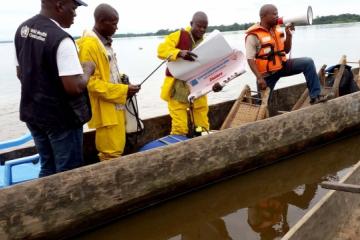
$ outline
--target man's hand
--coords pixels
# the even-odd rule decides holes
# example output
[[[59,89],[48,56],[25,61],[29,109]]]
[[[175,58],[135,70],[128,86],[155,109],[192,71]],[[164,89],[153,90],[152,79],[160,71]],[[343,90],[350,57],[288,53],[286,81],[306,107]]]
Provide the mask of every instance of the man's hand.
[[[128,87],[127,98],[129,98],[133,96],[141,89],[140,85],[135,85],[129,84]]]
[[[222,87],[219,83],[215,83],[212,87],[212,90],[215,92],[219,92],[223,89],[223,85]]]
[[[190,51],[186,50],[181,50],[178,55],[178,57],[180,57],[184,59],[185,60],[191,61],[195,61],[195,60],[197,57],[197,55]]]
[[[92,75],[95,71],[96,66],[94,62],[89,61],[81,63],[84,73],[87,74]]]
[[[257,79],[257,83],[260,89],[261,90],[265,90],[267,86],[266,82],[263,77],[258,77]]]
[[[123,75],[122,73],[120,78],[122,83],[125,84],[130,84],[129,78],[128,75],[124,74]]]
[[[287,24],[285,28],[286,36],[286,37],[291,36],[293,35],[293,31],[295,31],[295,27],[293,23],[292,23],[288,25]]]

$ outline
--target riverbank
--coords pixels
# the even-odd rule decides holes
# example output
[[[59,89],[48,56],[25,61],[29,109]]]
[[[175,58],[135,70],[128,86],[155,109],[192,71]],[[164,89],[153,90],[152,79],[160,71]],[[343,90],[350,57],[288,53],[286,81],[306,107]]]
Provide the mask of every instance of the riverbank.
[[[360,15],[356,14],[350,14],[346,14],[336,15],[322,16],[318,16],[313,19],[313,25],[332,24],[351,23],[355,23],[360,22]],[[207,32],[211,32],[216,29],[222,32],[242,31],[247,29],[254,24],[253,22],[251,23],[241,23],[243,24],[235,23],[230,25],[226,25],[208,26]],[[138,37],[161,36],[167,35],[176,29],[168,30],[170,29],[161,29],[155,32],[144,33],[134,34],[136,33],[117,34],[113,36],[117,38]]]

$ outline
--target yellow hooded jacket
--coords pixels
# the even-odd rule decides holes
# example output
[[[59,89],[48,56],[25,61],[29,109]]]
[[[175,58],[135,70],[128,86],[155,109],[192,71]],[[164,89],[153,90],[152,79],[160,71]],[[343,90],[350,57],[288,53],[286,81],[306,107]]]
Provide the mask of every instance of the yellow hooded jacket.
[[[159,45],[158,48],[158,57],[161,59],[165,59],[169,56],[171,56],[169,60],[172,61],[176,61],[178,55],[180,51],[180,49],[176,48],[180,40],[181,30],[179,30],[170,34],[165,38],[164,42]],[[160,96],[163,100],[168,101],[170,100],[173,86],[175,81],[174,77],[170,76],[166,76],[164,80],[164,82],[161,89],[161,94]],[[200,107],[201,106],[207,106],[207,96],[203,96],[195,100],[194,104],[195,104]],[[191,27],[187,27],[185,30],[189,33],[191,31]]]
[[[95,71],[89,80],[88,85],[88,89],[92,111],[92,118],[88,124],[89,128],[97,128],[120,124],[125,124],[125,116],[119,119],[116,114],[116,111],[115,104],[120,104],[125,105],[127,97],[128,85],[124,84],[116,84],[111,82],[110,77],[110,65],[106,49],[100,40],[93,31],[85,31],[82,37],[76,41],[79,48],[79,57],[81,62],[90,61],[94,62],[96,65]]]
[[[175,100],[172,95],[174,84],[176,80],[171,76],[166,76],[163,83],[161,91],[161,98],[168,102],[168,107],[172,122],[171,134],[175,134],[186,135],[188,132],[188,125],[187,108],[189,107],[189,103],[185,103]],[[171,54],[170,61],[176,61],[178,55],[180,51],[177,47],[179,43],[181,34],[181,29],[168,35],[165,39],[158,47],[158,57],[161,59],[166,59]],[[193,111],[194,122],[195,126],[200,126],[206,129],[210,129],[208,118],[207,116],[208,112],[207,96],[206,95],[194,100]],[[189,32],[191,31],[191,27],[187,27],[185,31]]]

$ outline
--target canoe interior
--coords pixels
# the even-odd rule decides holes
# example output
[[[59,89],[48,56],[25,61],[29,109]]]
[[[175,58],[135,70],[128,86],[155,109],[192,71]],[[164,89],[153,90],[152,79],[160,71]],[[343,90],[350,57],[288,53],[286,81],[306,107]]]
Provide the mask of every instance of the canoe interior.
[[[58,239],[92,228],[98,224],[106,222],[173,197],[238,174],[245,173],[263,166],[275,163],[292,154],[301,152],[319,143],[323,143],[338,136],[347,130],[359,129],[360,121],[358,117],[360,113],[360,93],[355,93],[350,95],[335,99],[323,105],[318,104],[312,107],[280,115],[236,128],[223,130],[207,136],[195,138],[188,141],[122,157],[121,161],[108,161],[79,168],[5,188],[1,190],[0,199],[0,238],[5,239],[11,237],[15,239],[46,238]],[[278,110],[285,111],[290,109],[304,89],[304,84],[275,91],[271,111],[272,116]],[[168,135],[170,119],[167,115],[145,121],[147,130],[139,139],[134,148],[164,135]],[[214,129],[219,128],[233,102],[227,102],[211,107],[210,119]],[[93,132],[85,134],[85,151],[87,159],[95,158]]]
[[[142,146],[149,142],[170,134],[171,124],[171,120],[169,115],[165,115],[144,120],[145,130],[141,135],[129,134],[127,137],[127,141],[125,149],[125,155],[136,152]],[[306,87],[306,84],[300,84],[276,90],[273,92],[273,96],[270,105],[270,116],[276,115],[278,111],[290,111],[293,106]],[[232,100],[210,106],[209,117],[212,130],[218,130],[221,126],[232,106],[235,100]],[[99,161],[97,156],[97,152],[95,146],[95,131],[89,131],[84,134],[84,158],[87,164],[91,164]],[[37,153],[35,147],[27,147],[0,154],[0,162],[2,165],[5,161]],[[241,88],[239,92],[240,95]]]
[[[360,153],[355,140],[350,142],[348,138],[347,144],[338,144],[330,145],[333,151],[328,151],[320,150],[298,156],[288,161],[284,161],[271,167],[271,175],[268,174],[269,168],[258,170],[240,177],[233,178],[220,184],[214,185],[199,192],[192,192],[189,196],[181,198],[181,204],[177,201],[171,201],[161,206],[162,210],[155,209],[145,214],[147,219],[151,219],[151,221],[146,221],[146,226],[139,229],[137,221],[143,222],[143,216],[125,219],[129,224],[124,230],[127,236],[131,236],[131,239],[143,239],[143,236],[147,236],[147,239],[159,239],[158,232],[162,232],[162,239],[170,239],[174,236],[182,234],[184,230],[189,228],[189,224],[199,224],[217,221],[218,219],[233,213],[237,210],[250,207],[260,199],[265,199],[275,197],[290,192],[298,186],[305,184],[310,188],[317,188],[317,182],[321,177],[332,174],[337,171],[351,166],[357,162],[357,157],[352,155],[342,161],[338,161],[343,155],[343,151],[351,151],[355,153]],[[121,232],[116,226],[107,226],[94,236],[99,236],[110,229],[114,234],[119,231],[121,237]],[[89,236],[85,232],[82,239]],[[298,171],[288,171],[288,169],[295,169]],[[357,136],[356,139],[360,140],[360,136]],[[93,237],[91,233],[89,237]]]
[[[344,239],[359,239],[359,231],[360,221],[359,217],[360,209],[360,194],[331,190],[306,214],[304,216],[281,240],[301,240],[305,239],[310,240],[329,239],[327,240]],[[360,184],[360,162],[358,162],[348,174],[339,181],[343,183],[356,184]]]

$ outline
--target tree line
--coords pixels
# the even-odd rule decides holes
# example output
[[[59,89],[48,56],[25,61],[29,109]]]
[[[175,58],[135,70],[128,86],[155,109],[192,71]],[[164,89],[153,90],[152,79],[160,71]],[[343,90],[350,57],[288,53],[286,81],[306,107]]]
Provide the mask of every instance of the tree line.
[[[326,24],[344,23],[355,22],[360,22],[360,15],[354,14],[343,14],[339,15],[319,16],[313,20],[313,25]],[[241,24],[235,23],[231,25],[210,26],[207,28],[207,32],[211,32],[215,29],[217,29],[222,32],[232,31],[236,31],[245,30],[254,24],[255,23],[247,23]],[[160,36],[167,35],[172,32],[176,30],[176,29],[172,30],[166,29],[161,29],[156,32],[152,33],[153,32],[134,34],[136,33],[116,34],[113,36],[116,38],[130,37],[149,36]],[[0,43],[4,43],[11,42],[13,41],[0,41]]]
[[[326,24],[343,23],[356,22],[360,22],[360,15],[354,14],[343,14],[339,15],[335,15],[323,16],[316,17],[313,21],[313,25]],[[246,30],[247,29],[255,23],[247,23],[241,24],[235,23],[231,25],[226,25],[210,26],[207,28],[207,32],[211,32],[215,29],[217,29],[222,32]],[[135,33],[117,34],[114,35],[115,38],[127,37],[150,36],[158,36],[167,35],[172,32],[176,31],[176,29],[171,30],[169,29],[161,29],[156,32],[152,32],[136,34]]]

